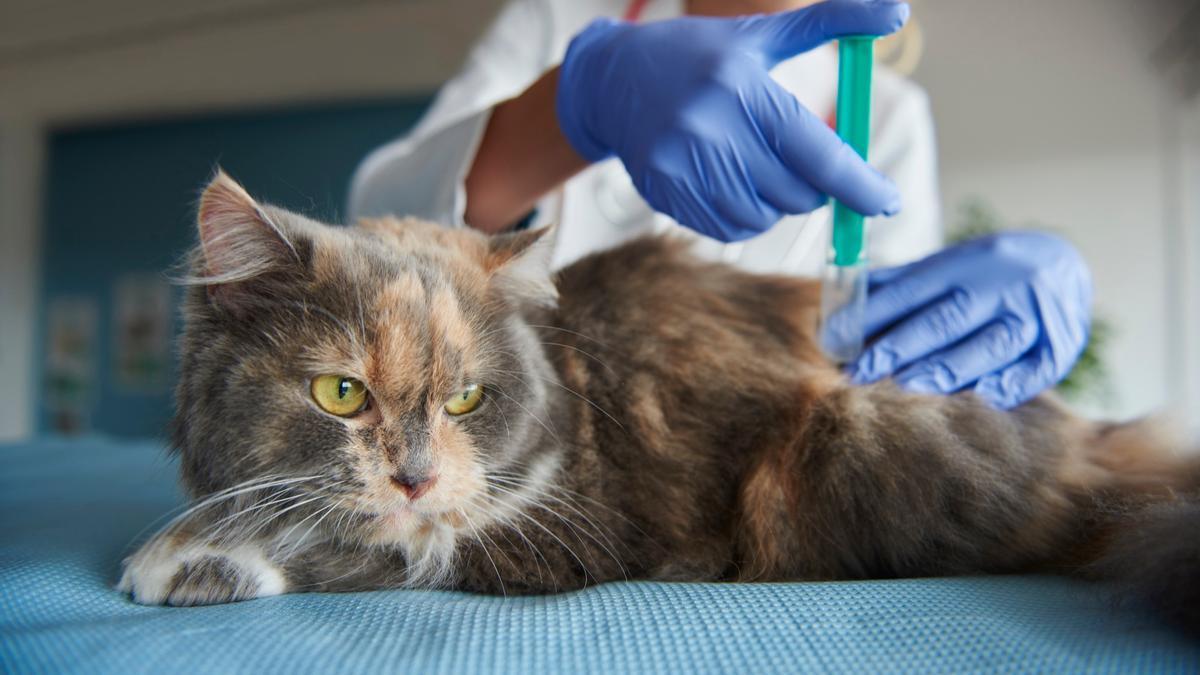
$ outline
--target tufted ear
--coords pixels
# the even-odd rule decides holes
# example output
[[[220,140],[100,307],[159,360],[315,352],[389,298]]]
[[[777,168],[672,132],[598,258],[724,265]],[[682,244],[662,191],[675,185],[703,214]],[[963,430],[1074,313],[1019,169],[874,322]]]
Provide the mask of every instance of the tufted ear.
[[[492,274],[494,282],[507,293],[524,302],[550,307],[556,306],[558,295],[551,270],[552,256],[554,248],[554,225],[538,229],[495,235],[489,238],[488,261],[487,267]]]
[[[201,254],[196,282],[204,284],[213,298],[223,305],[237,305],[243,300],[250,280],[300,260],[296,250],[285,234],[256,201],[235,181],[219,169],[201,196],[197,220]]]

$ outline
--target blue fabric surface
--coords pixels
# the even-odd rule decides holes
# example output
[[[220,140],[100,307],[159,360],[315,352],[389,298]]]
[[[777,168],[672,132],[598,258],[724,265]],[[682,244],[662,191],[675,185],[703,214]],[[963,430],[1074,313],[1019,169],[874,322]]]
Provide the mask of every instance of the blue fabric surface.
[[[1112,611],[1101,587],[1059,579],[1027,577],[756,585],[621,583],[558,596],[509,599],[438,592],[393,591],[337,595],[296,595],[202,608],[152,608],[135,605],[112,589],[120,560],[141,530],[178,503],[174,466],[159,446],[87,440],[0,447],[0,672],[523,672],[594,671],[610,672],[981,671],[1200,672],[1200,647],[1141,613]]]

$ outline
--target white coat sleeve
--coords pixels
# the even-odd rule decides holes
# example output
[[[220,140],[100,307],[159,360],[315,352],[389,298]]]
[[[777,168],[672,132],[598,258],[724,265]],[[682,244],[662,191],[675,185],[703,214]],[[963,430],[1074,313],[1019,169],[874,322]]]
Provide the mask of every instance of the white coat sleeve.
[[[882,110],[877,141],[871,149],[871,163],[896,183],[902,196],[902,211],[893,218],[871,220],[870,255],[872,266],[878,267],[902,264],[922,258],[940,249],[944,238],[938,180],[937,155],[934,124],[927,95],[920,87],[908,81],[902,81],[899,95],[893,98],[891,110]]]
[[[352,180],[348,208],[351,223],[362,217],[390,215],[410,215],[449,225],[462,226],[466,199],[464,182],[493,107],[525,90],[554,62],[552,3],[547,0],[515,0],[504,7],[480,42],[472,49],[460,74],[444,85],[426,114],[411,133],[375,150],[361,162]]]

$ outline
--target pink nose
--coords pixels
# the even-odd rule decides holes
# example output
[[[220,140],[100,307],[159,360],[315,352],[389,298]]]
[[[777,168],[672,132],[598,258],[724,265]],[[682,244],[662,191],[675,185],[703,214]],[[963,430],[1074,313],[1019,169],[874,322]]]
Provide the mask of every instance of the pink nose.
[[[390,477],[391,483],[405,494],[409,500],[415,501],[428,492],[435,484],[437,480],[437,476],[411,476],[403,474],[397,474]]]

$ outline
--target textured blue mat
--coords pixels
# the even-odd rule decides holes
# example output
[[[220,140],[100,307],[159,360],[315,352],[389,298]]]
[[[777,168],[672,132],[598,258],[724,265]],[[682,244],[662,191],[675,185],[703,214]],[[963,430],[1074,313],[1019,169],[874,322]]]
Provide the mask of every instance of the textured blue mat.
[[[111,589],[126,547],[146,525],[178,503],[173,466],[158,445],[87,440],[0,447],[0,672],[523,672],[782,672],[1009,671],[1032,672],[1200,672],[1200,647],[1142,614],[1110,610],[1102,588],[1053,578],[930,579],[856,583],[747,585],[621,583],[560,596],[508,599],[433,592],[396,591],[338,595],[297,595],[205,608],[149,608],[137,606]]]

